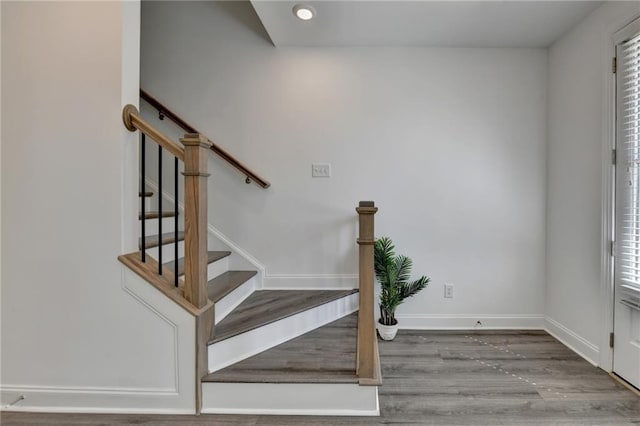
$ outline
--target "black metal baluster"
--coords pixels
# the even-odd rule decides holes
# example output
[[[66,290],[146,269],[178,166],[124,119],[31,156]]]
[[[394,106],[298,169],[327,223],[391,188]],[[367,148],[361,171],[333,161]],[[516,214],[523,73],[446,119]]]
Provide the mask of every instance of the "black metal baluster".
[[[158,274],[162,276],[162,248],[163,244],[162,225],[162,200],[163,196],[162,189],[162,155],[163,151],[161,146],[158,145],[158,207],[158,231],[159,235],[158,248]]]
[[[146,143],[145,139],[145,135],[143,132],[141,135],[141,166],[140,185],[141,197],[140,195],[141,205],[141,256],[142,262],[146,262],[146,247],[145,212],[146,197],[145,184],[145,175],[146,171],[145,158],[145,147]]]
[[[174,256],[175,260],[174,277],[174,283],[175,287],[179,287],[178,280],[178,158],[174,156],[174,240]]]

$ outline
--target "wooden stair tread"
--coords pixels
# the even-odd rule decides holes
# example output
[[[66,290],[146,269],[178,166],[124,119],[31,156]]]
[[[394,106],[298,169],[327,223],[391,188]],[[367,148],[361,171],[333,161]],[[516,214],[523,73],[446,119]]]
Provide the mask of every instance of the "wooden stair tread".
[[[147,211],[149,212],[145,212],[145,219],[156,219],[160,217],[166,218],[167,217],[175,217],[175,212],[173,211],[165,211],[161,212],[155,211]],[[142,218],[142,214],[140,212],[139,214],[139,220],[143,219]]]
[[[221,259],[227,257],[232,253],[229,251],[208,251],[208,256],[207,263],[210,264]],[[184,274],[184,257],[178,259],[178,274],[179,276]],[[175,265],[175,261],[171,261],[164,264],[165,267],[174,272]]]
[[[357,328],[357,313],[354,313],[247,359],[203,377],[202,382],[250,383],[358,383],[358,378],[355,373]]]
[[[208,291],[208,297],[212,302],[216,303],[231,292],[257,274],[257,271],[228,271],[210,280],[207,287]]]
[[[159,238],[159,235],[152,235],[146,236],[145,241],[145,248],[149,249],[158,246],[160,240],[162,245],[173,243],[175,240],[175,236],[174,232],[162,233],[162,238]],[[184,240],[184,232],[178,232],[178,241]],[[142,243],[139,238],[139,248],[142,248]]]
[[[149,191],[145,191],[147,192],[139,192],[139,197],[149,197],[153,196],[153,192]]]
[[[234,309],[230,314],[211,330],[216,333],[209,340],[209,344],[215,343],[262,326],[296,314],[357,292],[357,290],[263,290],[255,292]]]

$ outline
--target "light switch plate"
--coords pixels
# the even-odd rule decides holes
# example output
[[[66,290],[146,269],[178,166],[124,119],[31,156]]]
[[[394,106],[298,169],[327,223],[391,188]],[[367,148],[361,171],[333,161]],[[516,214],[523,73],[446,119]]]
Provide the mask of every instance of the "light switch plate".
[[[316,163],[312,164],[312,177],[331,177],[331,164],[327,163]]]
[[[445,284],[444,289],[444,297],[447,298],[453,298],[453,284]]]

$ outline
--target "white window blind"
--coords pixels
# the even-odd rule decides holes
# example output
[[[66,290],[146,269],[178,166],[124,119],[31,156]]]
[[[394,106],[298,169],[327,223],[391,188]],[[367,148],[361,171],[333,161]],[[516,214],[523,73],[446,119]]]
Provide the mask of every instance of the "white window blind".
[[[617,46],[617,129],[618,175],[616,195],[618,208],[616,246],[617,244],[618,277],[623,283],[640,287],[640,34]]]

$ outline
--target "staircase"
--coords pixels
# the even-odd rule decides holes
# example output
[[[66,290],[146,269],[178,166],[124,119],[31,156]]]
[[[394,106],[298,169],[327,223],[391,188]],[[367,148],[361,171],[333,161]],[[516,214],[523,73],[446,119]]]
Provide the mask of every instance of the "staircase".
[[[167,203],[159,192],[145,190],[139,193],[141,209],[138,217],[142,231],[138,251],[120,256],[120,261],[195,316],[197,347],[196,376],[202,378],[197,390],[196,413],[266,414],[378,415],[377,386],[381,383],[375,334],[372,321],[368,327],[361,326],[363,311],[372,316],[373,306],[363,309],[358,290],[262,290],[261,274],[254,270],[231,269],[239,263],[229,261],[238,255],[231,250],[207,251],[214,238],[200,222],[193,226],[201,218],[189,210],[190,203],[187,199],[181,212],[174,202],[171,210],[163,208]],[[195,182],[204,182],[205,190],[192,192],[206,194],[206,157],[204,170],[190,170],[188,147],[201,150],[205,144],[185,144],[184,153],[177,144],[166,146],[163,136],[152,139],[177,157],[185,160],[185,176],[196,176]],[[158,132],[129,109],[129,122],[125,116],[125,123],[147,135]],[[372,235],[363,239],[361,219],[361,241],[371,252],[370,279],[372,284]],[[202,274],[207,286],[197,287],[198,274]],[[371,222],[375,211],[368,205]],[[372,288],[365,296],[372,302]],[[172,114],[164,107],[162,115]],[[187,181],[185,193],[190,193]],[[204,208],[199,200],[198,208]]]

